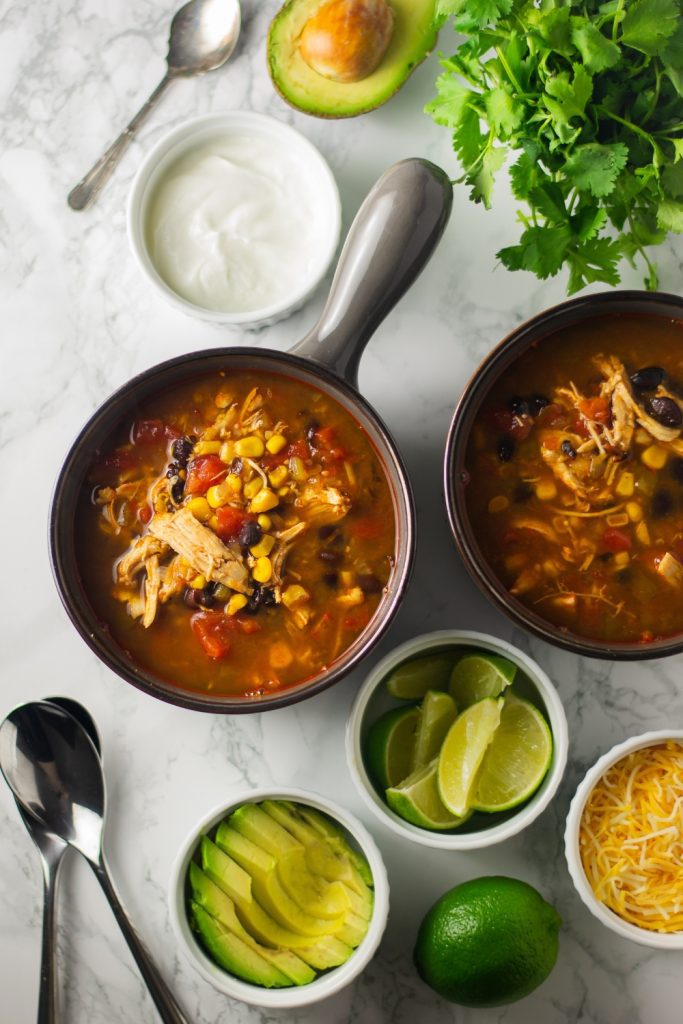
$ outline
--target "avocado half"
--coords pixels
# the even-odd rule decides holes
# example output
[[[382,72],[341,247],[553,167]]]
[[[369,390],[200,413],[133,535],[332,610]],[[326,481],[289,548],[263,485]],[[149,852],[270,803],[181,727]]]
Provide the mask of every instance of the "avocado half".
[[[308,20],[314,16],[326,0],[288,0],[272,21],[269,33],[267,51],[269,70],[276,89],[291,106],[311,115],[329,118],[351,117],[375,109],[390,99],[433,48],[437,39],[436,16],[436,0],[389,0],[395,16],[394,30],[388,49],[376,70],[363,80],[351,83],[334,82],[315,71],[302,59],[299,50],[299,38]]]

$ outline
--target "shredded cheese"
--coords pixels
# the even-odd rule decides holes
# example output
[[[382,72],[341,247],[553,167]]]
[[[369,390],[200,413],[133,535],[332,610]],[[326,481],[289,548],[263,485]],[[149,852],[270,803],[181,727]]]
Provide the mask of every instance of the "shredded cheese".
[[[634,751],[610,767],[591,793],[582,816],[579,838],[580,851],[584,870],[597,898],[626,921],[645,929],[663,932],[683,932],[683,744],[672,741]]]

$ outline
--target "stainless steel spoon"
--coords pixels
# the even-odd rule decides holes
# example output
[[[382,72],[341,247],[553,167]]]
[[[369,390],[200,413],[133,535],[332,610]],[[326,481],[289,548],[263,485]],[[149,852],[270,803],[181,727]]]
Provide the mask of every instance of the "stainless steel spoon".
[[[166,73],[148,100],[117,139],[73,190],[68,195],[68,205],[75,210],[83,210],[91,204],[109,178],[140,126],[155,107],[162,94],[173,79],[203,74],[222,66],[232,54],[240,32],[241,12],[238,0],[192,0],[177,11],[171,22]]]
[[[23,822],[39,852],[43,876],[43,912],[40,979],[37,1024],[54,1024],[57,1019],[57,986],[55,962],[55,901],[58,875],[68,844],[25,810],[17,799],[16,804]],[[77,702],[67,698],[47,698],[47,702],[60,707],[79,721],[90,737],[97,750],[100,751],[100,739],[94,722],[87,710]]]
[[[78,850],[89,862],[101,885],[163,1021],[167,1024],[189,1024],[162,978],[143,942],[128,919],[109,875],[102,849],[106,797],[103,773],[97,749],[85,730],[71,715],[53,704],[33,702],[14,709],[0,725],[0,768],[13,793],[24,809],[64,842]]]

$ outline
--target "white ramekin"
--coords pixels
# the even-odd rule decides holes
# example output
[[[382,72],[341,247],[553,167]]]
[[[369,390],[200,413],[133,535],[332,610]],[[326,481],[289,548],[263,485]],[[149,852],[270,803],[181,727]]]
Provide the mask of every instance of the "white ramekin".
[[[341,229],[341,203],[335,179],[326,161],[317,149],[299,132],[271,117],[248,111],[234,111],[225,113],[205,115],[190,119],[175,127],[160,139],[144,159],[134,179],[128,201],[127,220],[129,242],[134,256],[142,272],[158,293],[173,307],[196,318],[219,325],[255,329],[272,324],[296,311],[305,303],[327,272],[338,247]],[[219,134],[244,129],[286,145],[289,151],[305,165],[316,190],[319,206],[325,210],[322,226],[324,231],[317,260],[297,292],[262,308],[233,313],[206,309],[185,299],[168,286],[156,270],[147,248],[144,229],[148,203],[158,180],[170,164],[195,146]]]
[[[273,1009],[292,1009],[316,1003],[340,991],[364,970],[376,952],[386,927],[389,908],[389,885],[383,859],[373,839],[359,820],[335,803],[317,794],[296,788],[270,789],[244,790],[228,803],[213,809],[194,827],[182,847],[172,868],[169,895],[171,923],[177,940],[186,957],[199,974],[215,988],[233,998],[252,1005]],[[186,909],[186,879],[189,863],[202,836],[210,832],[214,826],[239,805],[267,799],[274,800],[284,799],[308,805],[332,817],[348,832],[368,861],[374,880],[374,906],[367,933],[360,944],[346,963],[322,974],[307,986],[277,989],[267,989],[238,979],[215,964],[203,950],[189,925]]]
[[[494,845],[520,832],[538,817],[554,796],[564,773],[568,751],[568,736],[566,716],[558,694],[548,677],[534,661],[514,646],[493,636],[470,631],[444,630],[418,636],[397,647],[376,666],[366,679],[355,700],[347,726],[346,737],[347,760],[355,783],[366,804],[384,824],[394,832],[419,844],[445,850],[471,850]],[[503,820],[491,814],[491,825],[471,832],[464,831],[444,833],[423,829],[408,822],[392,811],[377,792],[366,771],[362,751],[363,724],[368,705],[377,688],[382,686],[389,673],[401,663],[410,659],[455,647],[477,648],[503,656],[516,664],[532,682],[543,702],[553,737],[553,754],[550,768],[539,789],[519,810]],[[398,706],[387,694],[386,706]]]
[[[570,806],[565,828],[565,854],[570,875],[579,896],[590,912],[603,924],[619,935],[643,945],[660,949],[683,950],[683,932],[667,934],[643,929],[624,920],[597,899],[584,871],[579,850],[579,836],[581,819],[585,805],[594,787],[609,768],[623,757],[634,751],[669,740],[683,741],[683,729],[648,732],[629,739],[615,746],[602,756],[588,771],[578,787]]]

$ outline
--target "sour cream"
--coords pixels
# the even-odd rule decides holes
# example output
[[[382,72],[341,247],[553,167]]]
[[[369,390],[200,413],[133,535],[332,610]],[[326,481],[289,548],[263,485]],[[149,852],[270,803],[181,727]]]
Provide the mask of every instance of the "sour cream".
[[[285,139],[240,128],[199,141],[168,165],[156,181],[146,209],[144,231],[146,248],[157,272],[167,286],[184,299],[203,309],[228,313],[244,313],[273,307],[298,296],[321,271],[322,254],[329,248],[329,213],[310,167]]]

